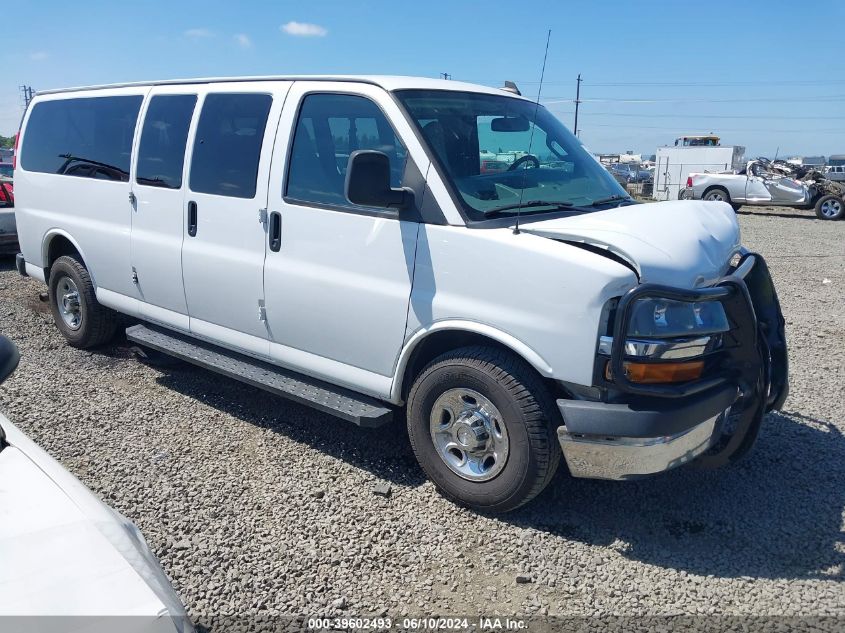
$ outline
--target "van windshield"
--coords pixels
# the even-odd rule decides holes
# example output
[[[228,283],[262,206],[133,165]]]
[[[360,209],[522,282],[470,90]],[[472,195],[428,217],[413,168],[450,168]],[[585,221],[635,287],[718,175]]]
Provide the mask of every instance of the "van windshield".
[[[471,221],[516,214],[521,201],[521,214],[543,213],[563,208],[578,211],[592,211],[629,200],[627,193],[569,131],[543,107],[527,100],[512,97],[466,92],[435,90],[402,90],[395,93],[407,111],[438,162],[441,169],[459,195],[465,211]]]

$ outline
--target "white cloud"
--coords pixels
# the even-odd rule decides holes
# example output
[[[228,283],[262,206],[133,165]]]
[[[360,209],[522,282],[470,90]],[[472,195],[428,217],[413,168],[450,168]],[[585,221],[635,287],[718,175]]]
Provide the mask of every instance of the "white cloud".
[[[49,58],[49,53],[42,51],[36,51],[29,55],[30,60],[35,61],[43,61]]]
[[[197,39],[210,38],[214,36],[213,32],[205,28],[192,28],[185,31],[184,34],[187,37],[191,39]]]
[[[235,40],[239,46],[245,49],[251,48],[253,45],[252,41],[248,35],[241,33],[234,35]]]
[[[328,34],[327,29],[319,25],[293,21],[288,22],[288,23],[281,25],[280,29],[286,34],[295,36],[314,37],[322,37]]]

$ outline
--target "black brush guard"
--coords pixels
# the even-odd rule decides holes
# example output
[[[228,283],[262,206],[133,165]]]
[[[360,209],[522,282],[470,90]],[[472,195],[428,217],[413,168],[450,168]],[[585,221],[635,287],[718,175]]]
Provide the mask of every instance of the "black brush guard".
[[[610,362],[615,387],[632,395],[680,398],[704,392],[725,384],[736,384],[739,396],[723,426],[721,436],[710,450],[695,461],[698,467],[715,468],[740,458],[754,445],[765,412],[780,409],[788,394],[788,361],[785,334],[785,323],[768,267],[763,257],[752,252],[744,255],[735,269],[712,287],[696,290],[686,290],[655,284],[644,284],[633,289],[620,300],[616,313]],[[632,308],[636,300],[646,297],[663,298],[690,302],[721,301],[732,327],[730,334],[735,341],[720,352],[720,363],[705,379],[678,385],[657,385],[633,383],[626,376],[623,368],[625,340]]]

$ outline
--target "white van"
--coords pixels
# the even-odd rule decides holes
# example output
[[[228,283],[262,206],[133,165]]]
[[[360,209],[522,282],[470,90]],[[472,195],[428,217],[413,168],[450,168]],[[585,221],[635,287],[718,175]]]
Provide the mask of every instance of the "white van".
[[[533,498],[550,481],[563,453],[572,476],[622,479],[657,473],[693,460],[713,466],[735,459],[752,445],[764,411],[781,406],[788,390],[784,323],[765,261],[741,248],[738,226],[730,206],[690,200],[637,205],[570,132],[543,107],[510,92],[451,81],[398,77],[275,77],[171,81],[43,92],[36,95],[23,120],[15,178],[21,273],[46,281],[55,322],[72,346],[91,348],[112,338],[121,312],[140,322],[127,330],[128,339],[366,426],[380,426],[401,411],[419,463],[441,491],[458,502],[486,511],[508,511]],[[481,171],[481,152],[490,148],[520,156],[504,170]]]
[[[829,180],[839,182],[845,182],[845,165],[833,165],[827,167],[825,171],[825,177]]]

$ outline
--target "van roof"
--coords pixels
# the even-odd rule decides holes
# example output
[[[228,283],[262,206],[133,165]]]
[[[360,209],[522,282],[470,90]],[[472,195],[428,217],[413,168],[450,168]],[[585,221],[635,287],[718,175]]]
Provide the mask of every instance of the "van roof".
[[[279,75],[269,76],[218,77],[148,81],[108,84],[44,90],[38,91],[35,95],[41,95],[115,88],[140,87],[166,85],[250,82],[259,81],[317,81],[363,83],[379,86],[389,91],[405,89],[421,89],[462,91],[501,95],[517,96],[512,93],[496,88],[458,81],[406,76],[368,75]]]

